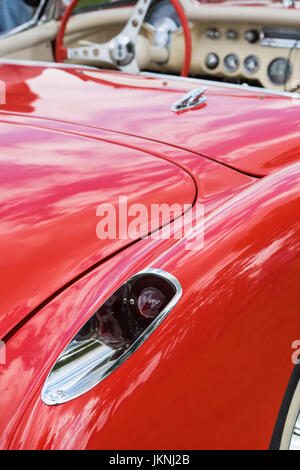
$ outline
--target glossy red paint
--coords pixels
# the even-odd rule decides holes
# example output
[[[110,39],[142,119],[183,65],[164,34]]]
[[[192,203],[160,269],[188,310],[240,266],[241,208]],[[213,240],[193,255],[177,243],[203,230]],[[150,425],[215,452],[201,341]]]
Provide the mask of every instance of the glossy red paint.
[[[0,123],[2,154],[0,161],[0,171],[1,261],[1,283],[7,295],[1,297],[0,324],[1,337],[5,336],[17,323],[63,286],[92,266],[129,244],[133,240],[99,240],[96,235],[97,224],[100,220],[96,212],[99,205],[108,201],[117,207],[119,196],[127,196],[129,205],[133,203],[144,203],[150,212],[150,203],[166,203],[193,204],[196,198],[205,205],[207,212],[255,180],[236,173],[204,159],[199,159],[193,164],[193,156],[178,150],[172,152],[162,144],[150,147],[146,153],[143,149],[145,142],[123,142],[117,138],[108,140],[107,133],[97,134],[87,138],[82,129],[80,134],[65,130],[58,132],[38,128],[22,119],[22,124],[15,118],[13,123]],[[178,166],[170,164],[171,156]]]
[[[134,76],[107,71],[80,71],[41,67],[22,67],[4,63],[1,68],[0,79],[5,79],[7,86],[7,104],[0,107],[0,117],[9,114],[27,115],[36,118],[37,125],[46,126],[46,120],[52,120],[59,128],[62,124],[69,123],[136,136],[182,148],[211,158],[253,175],[266,175],[298,160],[300,155],[300,100],[257,92],[240,88],[228,88],[221,86],[209,85],[206,93],[207,101],[206,106],[181,114],[172,113],[170,109],[173,103],[189,90],[198,86],[192,81],[148,78],[141,76]]]
[[[196,199],[205,205],[207,213],[247,185],[252,184],[255,180],[185,151],[149,140],[145,149],[145,140],[81,125],[76,125],[54,120],[35,119],[33,109],[23,101],[19,103],[21,112],[15,114],[4,112],[0,115],[0,132],[2,148],[0,205],[2,240],[1,247],[1,282],[6,295],[1,297],[0,308],[0,332],[2,337],[43,302],[64,286],[93,266],[129,244],[133,240],[99,240],[96,235],[97,219],[96,211],[99,204],[108,202],[116,204],[120,196],[128,196],[128,204],[143,202],[150,212],[150,203],[167,203],[192,204]],[[38,96],[25,83],[19,84],[16,77],[17,86],[11,79],[5,109],[11,109],[19,91],[24,99]],[[40,73],[40,69],[24,69],[29,78]]]
[[[222,4],[222,6],[247,6],[245,7],[253,6],[257,7],[280,8],[284,9],[288,8],[294,8],[299,6],[299,0],[295,0],[295,5],[289,6],[285,5],[282,0],[262,0],[258,1],[252,0],[254,1],[233,0],[195,0],[204,5],[209,4],[209,5],[214,4]]]
[[[5,293],[0,302],[0,332],[1,338],[33,309],[68,282],[96,263],[108,257],[133,241],[132,239],[112,239],[100,240],[96,233],[97,225],[100,220],[97,207],[108,202],[118,209],[119,197],[126,196],[128,205],[143,203],[150,214],[152,203],[179,203],[183,209],[184,204],[193,204],[197,191],[194,181],[185,171],[170,163],[143,152],[117,145],[58,132],[1,123],[0,128],[1,143],[0,172],[0,190],[1,245],[0,249],[1,265],[1,285]],[[119,216],[118,212],[116,233],[119,234]],[[159,228],[159,220],[152,222]]]
[[[0,366],[0,448],[95,449],[267,448],[283,396],[293,366],[291,344],[297,337],[300,325],[298,312],[300,259],[299,222],[300,164],[285,166],[299,159],[298,109],[290,99],[271,96],[260,98],[255,92],[211,86],[207,94],[207,104],[200,109],[179,115],[172,113],[169,106],[195,83],[135,77],[116,73],[2,65],[1,70],[7,81],[7,104],[0,108],[1,164],[1,258],[0,281],[5,293],[1,299],[3,335],[23,319],[6,338],[7,364]],[[176,276],[183,288],[183,296],[169,316],[142,346],[112,374],[86,394],[64,405],[50,407],[41,402],[40,392],[50,368],[68,342],[91,315],[128,277],[147,266],[161,268]],[[112,202],[125,193],[135,202],[191,202],[205,205],[205,241],[203,249],[191,238],[179,241],[142,239],[125,248],[124,240],[99,241],[96,236],[96,207],[102,202]],[[236,171],[226,164],[254,174],[271,174],[260,180]]]
[[[8,365],[0,370],[0,389],[2,398],[0,444],[2,448],[85,449],[142,449],[233,448],[238,449],[267,448],[281,402],[293,365],[291,361],[291,345],[300,326],[298,310],[300,261],[299,226],[298,222],[300,165],[293,165],[253,185],[213,212],[206,220],[205,245],[202,250],[187,249],[186,240],[180,241],[164,255],[166,246],[157,241],[143,240],[108,261],[59,295],[21,328],[7,343]],[[184,296],[164,322],[132,356],[98,386],[82,396],[63,405],[49,407],[42,403],[40,393],[46,375],[58,354],[93,311],[131,274],[148,265],[164,269],[175,275],[182,284]]]

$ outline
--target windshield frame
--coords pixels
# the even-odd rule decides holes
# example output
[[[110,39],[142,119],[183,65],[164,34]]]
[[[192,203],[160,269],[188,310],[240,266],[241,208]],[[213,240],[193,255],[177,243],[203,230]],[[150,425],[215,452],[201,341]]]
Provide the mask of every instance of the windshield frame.
[[[66,8],[66,3],[62,0],[41,0],[39,5],[36,10],[32,19],[8,31],[0,32],[0,40],[6,37],[9,37],[19,33],[30,29],[34,27],[45,23],[51,20],[57,20],[62,17],[63,12]],[[136,4],[137,0],[115,0],[111,2],[109,0],[105,3],[93,6],[94,5],[80,7],[76,8],[73,14],[74,16],[81,13],[91,12],[96,10],[114,8],[114,7],[131,6]]]
[[[62,0],[41,0],[39,6],[37,7],[32,19],[8,31],[0,32],[0,39],[11,36],[30,29],[34,27],[44,23],[52,19],[57,19],[59,16],[59,12]]]

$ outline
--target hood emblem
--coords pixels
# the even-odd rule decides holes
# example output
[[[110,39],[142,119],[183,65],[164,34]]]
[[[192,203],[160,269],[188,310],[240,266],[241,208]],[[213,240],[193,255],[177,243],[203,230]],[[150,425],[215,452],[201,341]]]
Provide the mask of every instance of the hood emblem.
[[[197,107],[202,104],[206,102],[206,97],[201,95],[207,90],[207,87],[201,87],[203,88],[198,88],[191,90],[187,93],[181,98],[172,105],[171,110],[171,111],[176,112],[184,111]]]

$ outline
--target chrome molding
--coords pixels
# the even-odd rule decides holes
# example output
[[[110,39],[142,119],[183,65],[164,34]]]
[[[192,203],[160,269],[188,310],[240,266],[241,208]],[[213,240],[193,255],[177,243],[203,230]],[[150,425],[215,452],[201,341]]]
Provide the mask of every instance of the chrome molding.
[[[292,49],[300,49],[300,30],[296,29],[272,28],[264,28],[260,33],[260,45],[264,47],[272,47]]]
[[[289,450],[300,450],[300,411],[299,413],[294,426],[289,447]]]
[[[193,78],[189,77],[183,77],[174,75],[162,74],[151,72],[140,72],[139,75],[152,78],[168,80],[172,80],[197,84],[198,85],[204,85],[209,86],[209,85],[234,89],[243,90],[247,90],[262,94],[287,97],[295,99],[300,99],[300,93],[272,90],[264,88],[250,86],[246,83],[242,85],[218,81]],[[8,64],[30,66],[67,69],[84,69],[98,71],[100,74],[102,70],[97,67],[92,66],[63,63],[62,64],[54,62],[22,60],[0,58],[0,64]],[[121,70],[119,73],[123,73]]]
[[[194,83],[199,86],[204,85],[209,87],[209,85],[240,90],[252,91],[258,93],[262,95],[266,94],[268,95],[281,96],[288,97],[296,99],[300,99],[300,93],[272,90],[265,88],[251,86],[245,83],[241,85],[237,84],[218,81],[213,80],[209,80],[187,77],[183,77],[174,75],[162,74],[151,72],[141,72],[141,75],[147,77],[168,80],[172,80],[190,83]]]
[[[42,390],[41,397],[44,403],[48,405],[58,405],[69,401],[81,395],[96,386],[110,374],[116,370],[121,364],[139,348],[168,315],[178,302],[182,295],[182,289],[178,280],[171,274],[159,269],[148,268],[139,272],[130,278],[127,282],[129,282],[150,274],[161,278],[167,281],[172,287],[174,295],[166,306],[161,312],[145,330],[120,356],[115,359],[112,356],[113,349],[102,342],[98,342],[89,335],[89,338],[85,341],[80,342],[75,340],[78,333],[89,323],[101,306],[97,309],[83,327],[79,330],[60,355],[49,373]],[[76,358],[73,359],[74,353],[76,349]],[[102,305],[111,297],[115,294],[112,294]]]
[[[50,62],[44,61],[38,61],[22,60],[8,59],[4,58],[4,59],[0,58],[0,66],[4,64],[19,65],[34,67],[60,68],[61,69],[85,69],[89,70],[98,71],[99,73],[99,68],[90,66],[65,63]]]
[[[207,87],[201,87],[203,88],[199,88],[193,89],[188,92],[173,104],[170,111],[177,112],[183,111],[197,107],[206,102],[206,97],[201,95],[207,90]]]
[[[289,39],[285,38],[268,38],[263,35],[263,33],[260,34],[262,34],[260,42],[260,45],[264,47],[289,48],[287,49],[300,49],[300,40]]]

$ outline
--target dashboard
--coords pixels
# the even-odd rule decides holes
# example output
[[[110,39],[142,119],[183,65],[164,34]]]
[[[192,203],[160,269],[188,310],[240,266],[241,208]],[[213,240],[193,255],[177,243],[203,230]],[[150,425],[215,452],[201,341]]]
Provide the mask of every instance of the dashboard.
[[[191,30],[193,49],[190,73],[194,76],[238,83],[246,83],[271,89],[294,91],[300,88],[300,20],[299,28],[249,22],[245,21],[247,14],[241,23],[236,21],[231,24],[226,18],[226,22],[218,21],[217,14],[215,21],[205,23],[196,19],[191,20]],[[181,70],[178,61],[178,49],[184,51],[183,36],[179,21],[171,4],[166,0],[158,0],[153,4],[146,18],[146,22],[155,29],[155,40],[158,46],[163,38],[169,35],[170,48],[170,55],[168,63],[160,66],[159,70],[169,73],[177,73]]]
[[[218,24],[205,27],[196,27],[193,33],[195,49],[194,51],[191,72],[196,74],[212,76],[238,82],[243,81],[268,88],[277,88],[290,90],[297,85],[297,80],[300,76],[299,55],[300,51],[296,46],[296,41],[293,40],[293,45],[287,46],[281,46],[277,40],[280,36],[281,30],[268,29],[251,24],[231,27],[223,24]],[[271,36],[275,39],[269,42]],[[288,37],[288,30],[284,37]]]

